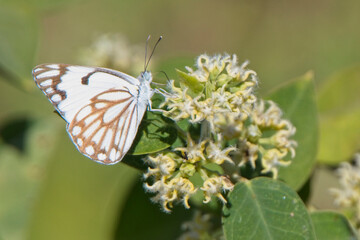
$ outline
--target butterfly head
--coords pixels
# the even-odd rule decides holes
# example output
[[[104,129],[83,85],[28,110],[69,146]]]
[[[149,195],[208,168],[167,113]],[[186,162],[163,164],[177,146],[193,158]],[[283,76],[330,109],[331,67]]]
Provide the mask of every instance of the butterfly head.
[[[151,83],[152,81],[152,76],[151,72],[146,70],[147,71],[141,72],[140,77],[140,81]]]

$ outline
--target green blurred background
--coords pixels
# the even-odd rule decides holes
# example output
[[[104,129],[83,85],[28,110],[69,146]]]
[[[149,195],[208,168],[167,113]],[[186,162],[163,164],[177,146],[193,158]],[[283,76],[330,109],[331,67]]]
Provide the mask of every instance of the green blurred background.
[[[191,217],[191,210],[176,209],[172,215],[161,213],[157,205],[152,205],[142,189],[139,172],[123,164],[112,166],[103,166],[89,160],[78,153],[66,134],[64,121],[55,114],[52,107],[32,80],[31,69],[37,64],[49,62],[79,64],[79,52],[90,45],[98,35],[109,33],[122,33],[131,43],[144,45],[149,33],[156,39],[160,34],[164,37],[155,54],[156,64],[150,65],[150,70],[165,70],[171,78],[176,77],[175,69],[193,65],[195,57],[203,53],[222,53],[237,54],[240,62],[250,60],[249,68],[257,72],[260,79],[259,94],[263,96],[273,88],[310,70],[314,71],[318,97],[320,136],[318,159],[320,166],[333,165],[350,159],[360,146],[360,49],[360,1],[355,0],[255,1],[242,1],[188,0],[178,1],[154,0],[150,1],[130,0],[73,0],[20,0],[14,1],[0,0],[0,239],[148,239],[149,235],[154,239],[174,239],[180,233],[180,222]],[[313,204],[320,209],[332,206],[323,200],[329,198],[326,185],[313,185]],[[325,171],[326,179],[333,179],[323,166],[314,177],[319,180]]]

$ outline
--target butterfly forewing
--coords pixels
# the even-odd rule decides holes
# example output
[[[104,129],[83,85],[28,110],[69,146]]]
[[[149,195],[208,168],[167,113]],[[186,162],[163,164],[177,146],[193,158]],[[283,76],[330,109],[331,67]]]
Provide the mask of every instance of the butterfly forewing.
[[[123,73],[103,68],[99,68],[85,67],[61,64],[38,65],[33,71],[34,78],[38,86],[45,94],[53,105],[67,122],[67,130],[78,150],[86,156],[101,163],[108,164],[113,164],[120,161],[129,149],[136,135],[139,124],[146,108],[139,109],[138,100],[139,88],[140,84],[139,80]]]

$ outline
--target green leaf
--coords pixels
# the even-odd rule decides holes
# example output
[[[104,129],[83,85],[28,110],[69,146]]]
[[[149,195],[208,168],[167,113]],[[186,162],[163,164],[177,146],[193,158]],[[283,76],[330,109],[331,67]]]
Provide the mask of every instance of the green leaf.
[[[287,167],[281,167],[279,173],[279,178],[285,181],[290,186],[297,190],[304,184],[310,175],[315,164],[315,159],[317,151],[318,133],[318,124],[313,77],[312,73],[310,72],[282,86],[270,94],[267,98],[272,100],[279,105],[284,114],[283,118],[290,120],[296,128],[296,133],[293,139],[297,141],[298,145],[296,149],[296,157],[292,161],[291,165]]]
[[[318,240],[326,240],[333,239],[346,240],[346,239],[350,240],[354,240],[358,239],[358,235],[355,229],[353,228],[344,215],[335,212],[325,211],[319,211],[311,213],[311,216],[314,227],[316,234]]]
[[[238,183],[228,197],[228,203],[223,210],[223,228],[226,240],[267,239],[289,239],[293,240],[300,239],[316,239],[310,217],[305,206],[295,191],[285,184],[269,178],[261,177],[246,182]]]
[[[133,145],[128,154],[136,155],[140,155],[154,153],[165,149],[169,147],[176,140],[177,136],[177,132],[174,126],[174,122],[170,119],[165,117],[158,113],[147,112],[139,128],[138,134],[134,141]]]
[[[202,92],[204,88],[204,84],[200,82],[199,81],[196,77],[189,75],[189,74],[177,69],[177,72],[180,77],[180,83],[184,85],[185,87],[189,89],[189,94],[195,97],[196,96]]]
[[[360,86],[360,65],[357,65],[350,68],[348,68],[338,73],[326,81],[324,85],[320,88],[318,96],[318,101],[320,117],[320,132],[318,161],[329,164],[336,164],[343,161],[349,160],[360,147],[360,110],[359,106],[360,102],[360,96],[359,92]]]
[[[180,147],[184,147],[187,137],[187,133],[188,131],[191,135],[192,134],[191,129],[190,127],[192,126],[187,118],[176,122],[178,134],[176,141],[172,144],[172,148]]]
[[[176,141],[177,137],[177,131],[172,120],[163,116],[160,114],[151,112],[147,112],[143,119],[136,137],[133,144],[131,148],[127,154],[122,161],[124,163],[139,170],[143,170],[147,169],[147,167],[143,160],[144,156],[141,155],[155,153],[165,149],[169,147]]]
[[[27,79],[31,77],[31,71],[34,65],[35,55],[38,43],[38,22],[37,15],[26,6],[28,5],[11,5],[8,3],[2,5],[0,9],[0,69],[1,77],[10,81],[19,81],[23,79]]]

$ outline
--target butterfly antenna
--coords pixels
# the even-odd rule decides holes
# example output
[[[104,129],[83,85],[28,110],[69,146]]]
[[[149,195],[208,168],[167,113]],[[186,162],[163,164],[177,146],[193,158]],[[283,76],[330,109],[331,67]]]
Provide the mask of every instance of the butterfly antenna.
[[[149,64],[151,57],[152,57],[155,50],[158,44],[162,38],[162,37],[161,35],[155,44],[153,49],[146,64],[145,65],[144,71],[146,71],[147,68]],[[149,34],[148,41],[150,37],[150,36]]]
[[[147,64],[146,65],[147,59],[147,55],[148,43],[150,39],[151,35],[148,35],[146,42],[145,49],[145,57],[144,66],[144,70],[146,70]]]
[[[169,77],[168,76],[165,71],[159,71],[164,74],[168,81],[170,81]]]

